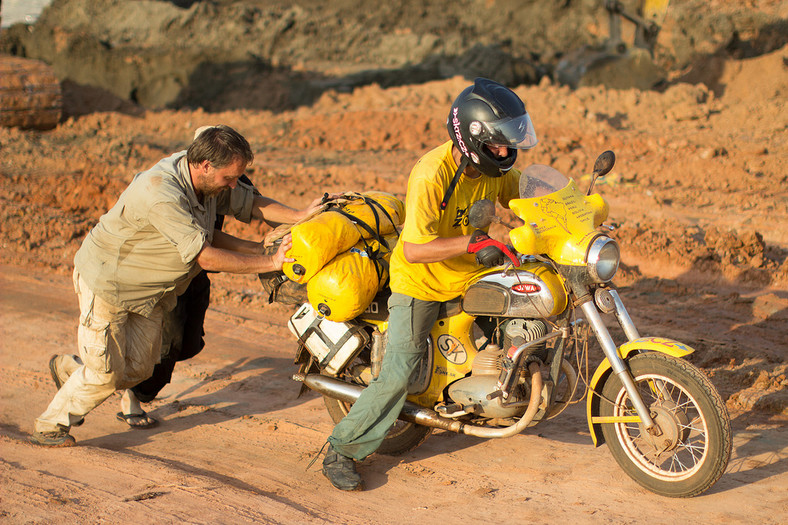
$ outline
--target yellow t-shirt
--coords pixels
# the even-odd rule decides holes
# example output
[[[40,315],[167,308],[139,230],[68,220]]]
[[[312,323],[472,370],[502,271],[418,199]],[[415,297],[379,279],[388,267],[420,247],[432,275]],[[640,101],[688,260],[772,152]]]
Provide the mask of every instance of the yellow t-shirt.
[[[468,254],[433,263],[410,263],[404,258],[403,243],[424,244],[435,239],[469,235],[475,230],[469,225],[468,210],[473,203],[482,199],[497,200],[507,209],[509,200],[518,197],[520,171],[513,169],[497,179],[483,175],[473,180],[462,174],[445,210],[440,211],[440,204],[451,181],[458,168],[451,154],[452,142],[448,141],[423,156],[414,167],[409,178],[406,199],[406,217],[404,225],[390,262],[390,286],[392,291],[419,299],[433,301],[447,301],[460,295],[469,279],[482,268],[476,263],[474,254]]]

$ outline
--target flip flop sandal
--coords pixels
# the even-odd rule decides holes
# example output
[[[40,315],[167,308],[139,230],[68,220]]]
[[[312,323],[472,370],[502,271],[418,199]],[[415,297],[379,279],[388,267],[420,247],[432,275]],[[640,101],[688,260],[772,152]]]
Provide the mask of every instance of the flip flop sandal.
[[[132,428],[139,429],[145,429],[153,427],[158,424],[158,420],[148,415],[144,410],[141,414],[123,414],[121,411],[116,414],[117,419],[126,423]]]

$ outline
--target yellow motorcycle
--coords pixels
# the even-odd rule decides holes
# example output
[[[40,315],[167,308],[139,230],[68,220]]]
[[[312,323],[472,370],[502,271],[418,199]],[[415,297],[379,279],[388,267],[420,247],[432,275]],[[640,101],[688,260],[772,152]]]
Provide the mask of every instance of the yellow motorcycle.
[[[548,165],[532,165],[522,172],[520,198],[510,201],[510,209],[525,222],[508,234],[521,264],[481,270],[457,300],[448,303],[430,333],[428,351],[409,383],[409,396],[399,419],[377,452],[397,455],[418,446],[434,428],[485,438],[512,437],[538,422],[558,416],[570,403],[582,400],[579,390],[584,390],[588,423],[595,446],[606,443],[620,467],[641,486],[663,496],[688,497],[703,493],[718,480],[726,468],[731,450],[730,422],[723,400],[703,372],[682,358],[694,351],[689,346],[663,337],[641,337],[612,282],[619,265],[620,249],[603,224],[609,207],[599,194],[591,194],[595,180],[611,171],[616,157],[608,150],[597,159],[589,191],[584,195],[573,181]],[[302,304],[288,324],[301,343],[295,360],[301,368],[293,378],[324,397],[327,410],[335,423],[342,419],[365,386],[378,374],[384,353],[387,324],[386,294],[379,294],[363,314],[346,323],[328,321],[309,303]],[[495,214],[492,202],[476,203],[470,213],[471,225],[485,229]],[[591,375],[587,366],[589,331],[594,333],[605,357]],[[602,317],[612,313],[628,340],[616,344]]]

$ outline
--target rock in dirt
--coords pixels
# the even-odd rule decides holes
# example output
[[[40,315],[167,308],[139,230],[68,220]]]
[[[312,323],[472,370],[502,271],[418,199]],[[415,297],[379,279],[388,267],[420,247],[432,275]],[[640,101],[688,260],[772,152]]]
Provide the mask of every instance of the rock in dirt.
[[[60,120],[62,111],[62,92],[60,82],[49,65],[41,61],[4,55],[0,55],[0,126],[44,130],[54,128]]]

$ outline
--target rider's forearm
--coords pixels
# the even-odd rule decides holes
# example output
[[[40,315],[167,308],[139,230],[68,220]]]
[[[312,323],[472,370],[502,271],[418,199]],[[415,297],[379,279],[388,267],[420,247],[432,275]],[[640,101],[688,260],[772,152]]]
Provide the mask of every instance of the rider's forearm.
[[[407,261],[411,263],[429,263],[441,261],[466,254],[469,240],[469,236],[459,236],[461,237],[443,238],[437,238],[429,242],[422,244],[417,244],[406,242],[403,245],[404,254]]]
[[[205,270],[232,273],[263,273],[276,270],[278,269],[273,256],[258,254],[241,253],[220,248],[218,248],[206,243],[196,259],[199,266]]]

